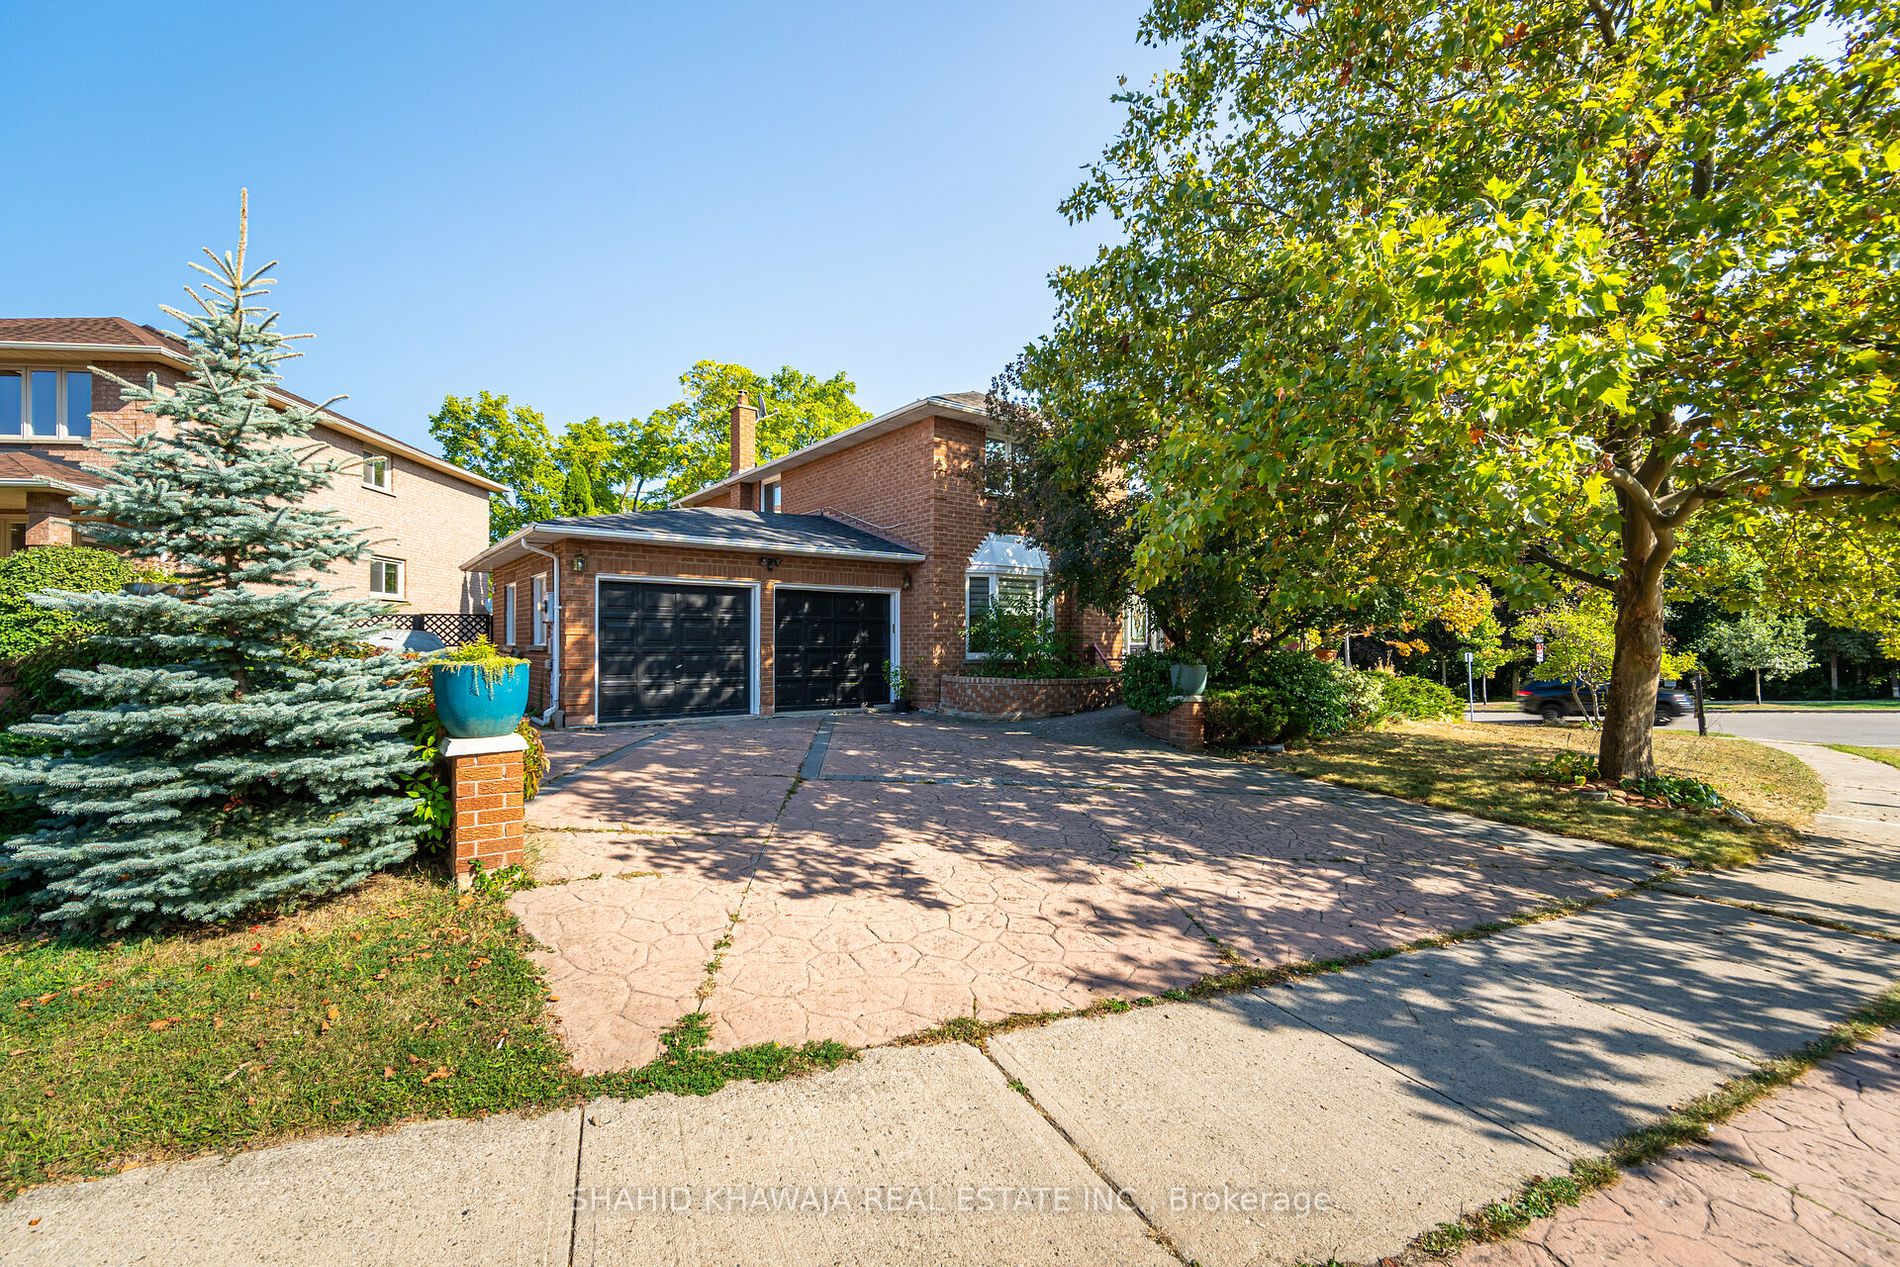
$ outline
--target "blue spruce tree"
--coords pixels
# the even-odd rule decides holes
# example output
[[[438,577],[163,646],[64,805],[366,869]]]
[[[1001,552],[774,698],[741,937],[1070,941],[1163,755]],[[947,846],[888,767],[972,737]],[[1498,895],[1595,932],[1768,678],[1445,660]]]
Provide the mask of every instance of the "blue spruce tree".
[[[108,931],[174,920],[213,922],[254,906],[343,889],[414,852],[416,831],[398,779],[414,761],[394,710],[406,695],[398,658],[365,652],[358,623],[383,608],[332,597],[318,575],[329,566],[363,560],[368,545],[338,513],[306,504],[341,470],[306,440],[318,411],[269,401],[280,363],[296,355],[264,307],[273,264],[247,272],[243,217],[236,252],[194,267],[209,280],[187,291],[202,311],[163,310],[184,324],[192,368],[174,389],[120,382],[161,425],[118,451],[104,488],[75,502],[98,521],[88,529],[97,542],[169,573],[177,583],[108,594],[53,593],[40,600],[97,626],[98,668],[63,672],[85,704],[15,728],[47,744],[47,756],[0,762],[0,785],[38,802],[45,816],[35,832],[0,845],[0,871],[10,886],[23,885],[46,922]]]

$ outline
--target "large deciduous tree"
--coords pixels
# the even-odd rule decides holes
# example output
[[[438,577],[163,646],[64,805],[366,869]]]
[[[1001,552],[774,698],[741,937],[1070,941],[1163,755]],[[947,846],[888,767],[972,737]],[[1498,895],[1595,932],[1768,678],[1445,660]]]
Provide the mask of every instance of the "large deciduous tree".
[[[1077,433],[1138,428],[1138,586],[1180,571],[1223,542],[1299,544],[1337,507],[1360,517],[1360,536],[1396,544],[1362,560],[1388,577],[1423,550],[1439,573],[1593,586],[1615,600],[1615,668],[1599,755],[1605,777],[1648,773],[1666,588],[1721,584],[1719,565],[1672,577],[1672,562],[1688,542],[1726,544],[1759,557],[1781,541],[1806,547],[1803,557],[1775,561],[1780,602],[1843,624],[1900,629],[1891,574],[1854,562],[1891,556],[1900,516],[1900,441],[1892,409],[1900,311],[1900,65],[1892,0],[1351,0],[1155,0],[1142,35],[1180,47],[1181,63],[1147,90],[1125,92],[1126,125],[1064,207],[1072,218],[1114,217],[1126,234],[1089,265],[1056,273],[1059,323],[1030,353],[1026,380]],[[1806,31],[1839,40],[1817,58],[1775,54]]]
[[[756,439],[759,461],[768,461],[870,419],[870,414],[855,403],[856,384],[841,371],[823,379],[786,365],[767,377],[744,366],[701,360],[679,378],[684,398],[651,414],[647,425],[666,428],[682,446],[679,467],[667,486],[669,498],[684,497],[730,474],[730,412],[743,390],[759,411]]]

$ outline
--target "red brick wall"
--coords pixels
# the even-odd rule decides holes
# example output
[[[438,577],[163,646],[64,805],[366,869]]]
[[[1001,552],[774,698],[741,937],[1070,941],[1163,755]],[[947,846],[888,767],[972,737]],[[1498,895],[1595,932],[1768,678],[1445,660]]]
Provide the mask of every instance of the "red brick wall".
[[[1120,681],[1118,676],[1058,679],[1009,679],[946,674],[941,680],[940,710],[953,716],[995,720],[1060,716],[1111,706],[1120,701]]]
[[[965,419],[927,418],[784,472],[781,478],[781,508],[789,513],[842,512],[872,529],[884,531],[916,547],[927,559],[913,568],[913,586],[902,598],[903,663],[912,675],[919,706],[937,706],[942,675],[958,671],[964,660],[964,577],[968,560],[993,527],[994,512],[981,494],[981,466],[985,427]]]
[[[560,619],[557,634],[562,653],[560,700],[568,725],[592,725],[597,719],[595,613],[597,578],[608,575],[637,579],[646,576],[712,581],[755,581],[759,583],[759,708],[767,714],[773,710],[772,590],[778,585],[822,585],[882,590],[901,590],[906,565],[886,563],[777,556],[779,566],[768,571],[756,553],[590,541],[565,541],[549,547],[559,557]],[[505,595],[505,585],[516,583],[521,611],[517,624],[518,639],[525,644],[531,636],[528,610],[532,576],[548,571],[547,560],[535,556],[498,568],[494,574],[497,594]],[[535,712],[545,710],[547,654],[517,646],[516,653],[530,659],[531,699],[541,701]],[[900,633],[905,646],[910,645],[909,613],[900,604]],[[572,563],[577,554],[585,558],[586,571],[576,573]]]

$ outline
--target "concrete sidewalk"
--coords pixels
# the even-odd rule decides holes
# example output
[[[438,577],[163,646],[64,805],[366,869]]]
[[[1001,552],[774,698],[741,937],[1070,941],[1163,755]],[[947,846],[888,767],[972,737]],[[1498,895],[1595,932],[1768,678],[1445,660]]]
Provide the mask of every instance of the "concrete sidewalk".
[[[225,1263],[690,1264],[1238,1264],[1376,1260],[1427,1228],[1555,1172],[1767,1056],[1799,1047],[1900,978],[1900,941],[1803,922],[1839,909],[1841,923],[1873,928],[1896,845],[1846,837],[1813,847],[1826,866],[1761,872],[1744,896],[1701,878],[1619,899],[1578,915],[1266,990],[1018,1031],[988,1044],[876,1050],[840,1071],[790,1083],[735,1085],[712,1097],[605,1101],[539,1118],[429,1123],[373,1137],[314,1141],[33,1191],[0,1208],[0,1258],[11,1264]],[[1896,1197],[1896,1079],[1872,1076],[1887,1048],[1871,1047],[1809,1080],[1826,1101],[1774,1100],[1718,1140],[1731,1171],[1761,1170],[1748,1251],[1709,1262],[1900,1260],[1900,1197]],[[1900,772],[1817,762],[1835,790],[1842,820],[1900,821]],[[1570,1232],[1556,1227],[1497,1261],[1545,1263]],[[1619,1187],[1586,1207],[1594,1229],[1616,1220]],[[1666,1259],[1678,1243],[1601,1234],[1589,1244],[1645,1244]],[[1742,908],[1711,897],[1787,907],[1801,919]]]

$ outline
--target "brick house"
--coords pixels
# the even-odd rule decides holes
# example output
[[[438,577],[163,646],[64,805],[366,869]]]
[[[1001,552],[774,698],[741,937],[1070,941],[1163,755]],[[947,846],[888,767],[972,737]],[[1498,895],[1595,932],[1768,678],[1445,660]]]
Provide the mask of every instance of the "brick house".
[[[137,383],[153,375],[162,387],[182,381],[188,362],[181,340],[167,332],[120,318],[0,318],[0,554],[47,544],[71,544],[83,537],[83,522],[75,524],[69,497],[101,484],[99,472],[114,460],[108,441],[132,439],[155,424],[106,373]],[[371,540],[372,559],[338,567],[329,578],[333,590],[348,597],[382,601],[403,614],[480,614],[487,606],[484,579],[464,573],[459,564],[488,539],[489,495],[503,487],[328,409],[311,437],[322,449],[316,456],[344,462],[346,470],[317,501],[340,511]],[[287,392],[279,392],[282,403],[311,404]]]
[[[756,411],[743,396],[732,412],[732,474],[666,510],[543,521],[525,527],[463,563],[468,571],[493,577],[496,642],[531,660],[534,712],[545,711],[574,726],[679,716],[772,712],[888,703],[885,661],[900,663],[913,678],[916,703],[936,707],[942,678],[976,658],[966,640],[970,616],[1000,598],[1029,594],[1051,607],[1058,628],[1082,650],[1117,657],[1123,642],[1123,617],[1086,610],[1049,586],[1046,557],[1024,538],[995,533],[995,510],[983,489],[985,457],[1008,439],[994,432],[981,392],[927,397],[770,462],[756,462]]]

